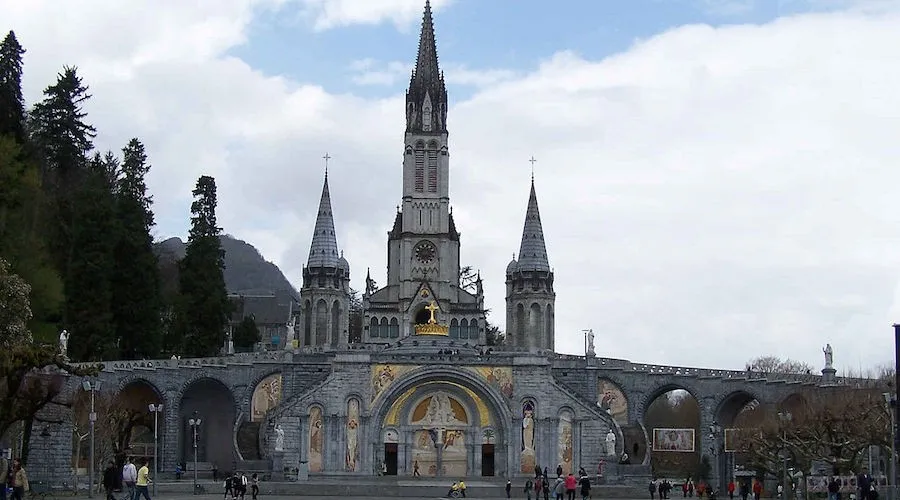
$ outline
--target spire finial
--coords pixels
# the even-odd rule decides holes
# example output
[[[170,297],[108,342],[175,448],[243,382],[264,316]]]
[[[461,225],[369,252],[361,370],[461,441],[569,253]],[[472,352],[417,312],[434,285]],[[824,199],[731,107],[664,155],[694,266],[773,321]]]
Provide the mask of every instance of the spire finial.
[[[324,159],[325,163],[325,177],[327,181],[328,169],[328,163],[329,161],[332,157],[326,152],[324,156],[322,158]]]
[[[535,159],[533,155],[532,155],[530,159],[528,160],[531,164],[531,178],[532,184],[534,181],[534,164],[535,164],[537,160]]]

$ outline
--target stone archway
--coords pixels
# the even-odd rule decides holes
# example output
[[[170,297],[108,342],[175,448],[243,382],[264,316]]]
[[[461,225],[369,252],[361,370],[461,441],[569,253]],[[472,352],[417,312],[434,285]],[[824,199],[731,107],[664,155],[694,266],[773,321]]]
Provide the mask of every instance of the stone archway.
[[[210,469],[212,465],[225,472],[231,470],[235,463],[234,429],[236,414],[236,405],[231,391],[220,381],[212,378],[204,377],[191,382],[184,388],[179,407],[179,448],[178,459],[188,465],[188,469],[192,469],[194,454],[193,430],[189,423],[189,419],[198,418],[202,421],[197,434],[197,456],[198,468]]]
[[[165,434],[166,422],[165,411],[168,405],[164,404],[164,399],[162,394],[154,384],[142,378],[136,378],[128,381],[122,385],[115,397],[116,405],[127,417],[127,423],[119,427],[120,435],[113,438],[120,449],[115,450],[117,467],[124,462],[125,455],[138,459],[147,459],[151,464],[155,456],[161,458],[165,455],[165,451],[158,437]],[[161,411],[155,413],[150,411],[150,404]]]
[[[390,473],[396,467],[396,474],[412,475],[417,465],[420,475],[451,476],[507,475],[511,457],[506,430],[511,415],[501,396],[474,375],[456,369],[444,367],[430,367],[410,370],[399,380],[386,389],[373,410],[373,420],[377,427],[376,440],[372,444],[376,461],[385,464]]]

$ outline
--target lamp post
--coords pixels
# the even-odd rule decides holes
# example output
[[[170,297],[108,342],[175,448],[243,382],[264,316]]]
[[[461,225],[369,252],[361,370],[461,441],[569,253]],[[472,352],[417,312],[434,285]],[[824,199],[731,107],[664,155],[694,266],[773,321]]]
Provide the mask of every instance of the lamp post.
[[[154,404],[150,403],[148,409],[154,416],[154,474],[153,478],[156,479],[158,475],[158,416],[163,410],[163,404]],[[156,496],[156,481],[153,481],[153,495]]]
[[[194,463],[193,480],[193,494],[198,494],[197,481],[197,458],[198,436],[199,428],[201,424],[201,420],[195,410],[193,418],[189,418],[189,424],[192,429],[193,443],[193,459]]]
[[[89,484],[88,497],[93,498],[95,479],[95,424],[97,417],[95,410],[95,392],[99,391],[101,386],[101,381],[96,379],[85,379],[82,384],[82,388],[87,392],[90,392],[89,435],[90,433],[89,474]]]
[[[890,478],[888,482],[890,486],[888,496],[889,500],[894,500],[895,496],[897,472],[896,469],[896,419],[895,408],[897,405],[897,401],[893,394],[886,392],[883,395],[889,413],[891,417],[891,447]]]
[[[709,435],[713,443],[713,447],[710,449],[714,458],[716,466],[716,473],[718,480],[718,486],[721,491],[723,485],[723,469],[721,466],[721,462],[719,458],[720,454],[719,438],[722,431],[722,428],[717,421],[714,421],[709,427]]]
[[[789,488],[788,475],[788,469],[787,464],[789,459],[788,457],[786,432],[786,426],[792,419],[792,413],[785,411],[783,412],[778,412],[777,414],[782,424],[782,434],[784,447],[783,450],[784,457],[783,458],[783,487],[782,500],[785,500],[788,495]]]

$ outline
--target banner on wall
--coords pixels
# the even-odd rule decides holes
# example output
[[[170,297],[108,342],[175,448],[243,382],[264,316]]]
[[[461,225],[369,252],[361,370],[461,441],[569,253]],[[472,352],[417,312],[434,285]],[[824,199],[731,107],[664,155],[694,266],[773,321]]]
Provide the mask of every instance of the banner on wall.
[[[652,450],[660,452],[695,452],[695,430],[691,428],[653,428]]]
[[[743,429],[735,428],[726,428],[724,431],[724,451],[729,453],[734,452],[740,451],[740,438],[741,440],[740,431]]]

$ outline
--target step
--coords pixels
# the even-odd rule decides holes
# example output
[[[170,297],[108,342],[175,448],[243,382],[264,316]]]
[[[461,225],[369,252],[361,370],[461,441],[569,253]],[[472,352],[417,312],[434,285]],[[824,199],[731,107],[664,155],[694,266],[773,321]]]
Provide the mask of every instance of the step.
[[[288,482],[264,481],[260,483],[260,495],[275,495],[313,497],[371,497],[376,491],[378,496],[402,498],[430,498],[445,497],[454,479],[345,476],[339,479],[333,478],[315,478],[308,481]],[[474,498],[506,498],[505,489],[506,480],[499,478],[479,478],[464,479],[467,486],[467,496]],[[646,497],[646,493],[643,489],[629,486],[615,485],[593,485],[592,494],[593,498],[614,499],[629,499]],[[166,494],[179,493],[190,493],[192,489],[192,480],[184,480],[175,482],[157,483],[158,492]],[[198,482],[206,489],[206,493],[219,493],[225,491],[222,483],[203,480]],[[521,498],[526,478],[517,478],[512,481],[513,498]]]

